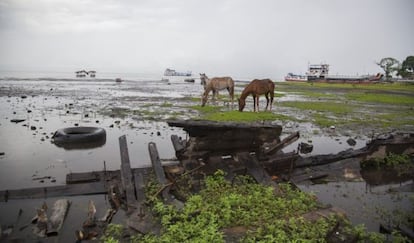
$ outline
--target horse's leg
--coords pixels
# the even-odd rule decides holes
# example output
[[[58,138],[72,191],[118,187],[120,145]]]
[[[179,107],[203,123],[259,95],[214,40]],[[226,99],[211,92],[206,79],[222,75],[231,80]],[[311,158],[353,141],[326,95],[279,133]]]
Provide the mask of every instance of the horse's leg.
[[[253,95],[254,109],[254,113],[256,110],[256,97],[257,96]]]
[[[213,95],[212,100],[214,104],[216,100],[216,95],[217,91],[213,89],[212,93],[213,91],[212,97]]]
[[[228,90],[231,101],[231,109],[233,109],[234,97],[234,87],[228,87],[227,90]]]
[[[202,106],[206,106],[205,105],[208,99],[208,97],[210,90],[207,89],[207,91],[206,89],[202,97]]]
[[[272,106],[274,97],[274,92],[273,90],[270,94],[270,112],[272,110]]]
[[[257,108],[257,112],[259,112],[259,99],[260,95],[257,95],[256,98],[257,99],[256,104]]]
[[[268,109],[269,103],[269,98],[267,93],[265,94],[266,100],[266,106],[265,111],[269,110]]]

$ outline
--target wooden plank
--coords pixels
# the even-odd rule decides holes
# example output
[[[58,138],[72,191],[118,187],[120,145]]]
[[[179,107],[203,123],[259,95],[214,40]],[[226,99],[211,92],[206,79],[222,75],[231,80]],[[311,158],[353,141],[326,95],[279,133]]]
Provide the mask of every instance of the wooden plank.
[[[154,168],[154,171],[159,182],[163,185],[167,184],[168,182],[165,176],[165,174],[162,166],[161,161],[159,157],[158,151],[155,143],[151,142],[150,142],[148,146],[149,151],[153,168]]]
[[[85,195],[100,194],[106,194],[107,190],[102,182],[92,182],[94,183],[62,185],[60,186],[42,187],[30,188],[0,191],[0,201],[6,201],[10,199],[23,199],[46,198],[52,197],[71,196]]]
[[[167,186],[169,182],[166,177],[165,174],[163,167],[162,167],[157,148],[155,143],[151,142],[148,145],[149,152],[154,171],[156,175],[158,181],[162,186],[167,188],[162,190],[162,195],[164,199],[165,200],[170,204],[174,205],[178,208],[182,208],[183,207],[183,203],[178,200],[174,198],[169,194],[169,190],[170,186]]]
[[[212,149],[208,149],[210,145],[220,149],[224,145],[228,145],[230,146],[235,143],[238,143],[245,147],[253,146],[258,147],[264,143],[273,141],[279,137],[283,128],[279,125],[268,123],[248,123],[226,122],[220,122],[201,120],[187,120],[183,121],[176,120],[174,121],[168,121],[169,126],[183,127],[184,131],[188,132],[190,138],[200,138],[199,150],[214,150]],[[219,146],[215,146],[218,143],[222,144]]]
[[[297,184],[304,181],[309,180],[315,180],[327,177],[329,174],[325,172],[317,171],[313,172],[305,173],[304,174],[291,176],[290,181],[294,183],[295,184]]]
[[[131,209],[132,205],[136,204],[136,200],[135,196],[134,187],[132,183],[133,179],[131,169],[128,151],[126,136],[124,135],[120,137],[119,136],[119,140],[121,159],[121,181],[123,189],[125,192],[126,199],[127,201],[128,209]]]
[[[84,183],[91,182],[101,181],[101,177],[100,173],[102,172],[90,172],[86,173],[70,173],[66,175],[66,184]]]
[[[176,152],[177,153],[178,153],[184,150],[185,148],[184,142],[176,135],[171,135],[171,140],[174,148]]]
[[[161,186],[165,186],[168,182],[166,178],[165,173],[160,160],[157,148],[155,143],[151,142],[148,145],[149,152],[154,171],[158,181],[161,185]],[[162,195],[165,200],[169,200],[170,197],[167,189],[166,189],[162,191]]]
[[[144,177],[142,172],[138,170],[134,170],[133,173],[134,177],[134,181],[136,194],[137,201],[139,204],[144,203],[145,199],[146,199],[145,194],[145,188]]]
[[[272,186],[278,191],[279,191],[279,187],[278,187],[277,183],[275,183],[259,163],[257,159],[249,154],[248,152],[240,152],[242,153],[237,153],[236,156],[239,161],[244,164],[249,174],[254,177],[257,182],[263,184],[263,185]]]
[[[274,153],[283,148],[287,146],[297,140],[300,136],[299,132],[295,132],[282,140],[282,141],[271,144],[265,145],[263,146],[262,150],[264,154],[269,154]]]

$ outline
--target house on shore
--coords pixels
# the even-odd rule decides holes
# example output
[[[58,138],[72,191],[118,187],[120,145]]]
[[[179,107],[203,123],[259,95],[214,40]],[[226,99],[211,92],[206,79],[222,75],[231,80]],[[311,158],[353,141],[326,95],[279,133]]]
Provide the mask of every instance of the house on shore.
[[[76,71],[75,73],[77,78],[87,78],[85,77],[95,78],[96,76],[96,71],[90,70],[92,71],[81,70],[80,71]]]

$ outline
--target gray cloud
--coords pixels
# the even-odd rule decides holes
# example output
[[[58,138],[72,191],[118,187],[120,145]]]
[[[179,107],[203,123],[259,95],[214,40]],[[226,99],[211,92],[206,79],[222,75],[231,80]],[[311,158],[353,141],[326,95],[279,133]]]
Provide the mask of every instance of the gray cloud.
[[[101,70],[117,72],[162,72],[166,67],[210,73],[214,75],[230,75],[241,78],[268,77],[280,79],[288,72],[305,72],[308,63],[329,62],[333,73],[350,74],[374,73],[380,71],[375,62],[383,57],[391,56],[401,60],[414,53],[412,42],[414,31],[411,25],[414,21],[411,11],[414,7],[414,2],[409,0],[388,1],[384,0],[349,1],[323,0],[310,1],[304,0],[281,1],[261,0],[257,1],[235,0],[192,1],[188,0],[177,1],[159,0],[133,1],[91,0],[87,1],[60,0],[56,1],[44,0],[33,1],[13,0],[0,0],[0,69],[53,69],[70,70],[85,66]]]

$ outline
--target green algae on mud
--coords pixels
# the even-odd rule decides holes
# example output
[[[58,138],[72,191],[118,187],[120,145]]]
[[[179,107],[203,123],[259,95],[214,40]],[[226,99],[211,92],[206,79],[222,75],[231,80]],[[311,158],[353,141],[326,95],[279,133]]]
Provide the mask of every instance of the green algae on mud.
[[[362,84],[364,85],[350,84],[304,83],[285,83],[278,85],[280,91],[288,94],[293,94],[302,96],[301,100],[285,101],[280,101],[277,105],[287,108],[286,113],[301,111],[302,121],[310,121],[319,126],[324,127],[333,125],[337,126],[360,128],[387,130],[388,129],[406,129],[410,130],[414,124],[414,114],[413,110],[414,100],[414,85],[402,83],[392,84]]]
[[[208,120],[221,121],[230,121],[243,122],[266,121],[279,121],[294,120],[294,118],[285,115],[277,114],[269,112],[244,112],[234,111],[230,111],[228,112],[218,112],[206,114],[203,117]]]
[[[414,105],[414,98],[413,94],[402,95],[400,94],[387,94],[375,92],[355,92],[351,93],[348,93],[344,96],[348,99],[360,102],[389,104],[398,105]]]
[[[197,106],[192,106],[191,108],[196,110],[200,112],[198,119],[202,119],[216,121],[227,121],[244,122],[267,121],[277,121],[296,120],[293,118],[285,115],[277,114],[273,113],[269,111],[255,112],[242,112],[234,110],[227,111],[223,111],[221,107],[215,106],[203,106],[205,107]]]

